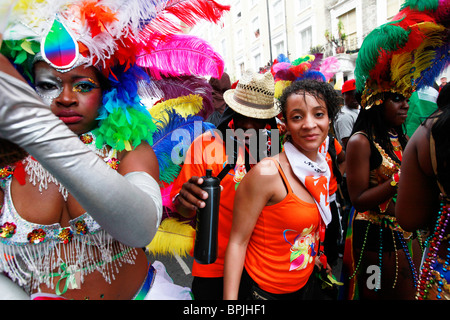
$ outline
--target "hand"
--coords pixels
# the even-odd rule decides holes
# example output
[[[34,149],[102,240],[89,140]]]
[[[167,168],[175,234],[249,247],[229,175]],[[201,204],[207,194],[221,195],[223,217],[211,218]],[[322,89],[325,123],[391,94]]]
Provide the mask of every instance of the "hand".
[[[182,206],[187,209],[196,211],[197,209],[205,207],[206,203],[201,200],[207,200],[208,196],[207,192],[203,191],[200,186],[203,182],[203,179],[201,177],[193,176],[185,183],[183,185],[178,195],[175,200]]]

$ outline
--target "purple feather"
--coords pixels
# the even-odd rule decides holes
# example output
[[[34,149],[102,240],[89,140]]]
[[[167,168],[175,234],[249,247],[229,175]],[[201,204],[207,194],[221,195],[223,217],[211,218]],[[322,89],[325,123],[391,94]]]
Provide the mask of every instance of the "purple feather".
[[[212,94],[213,90],[208,81],[204,78],[192,76],[179,76],[181,77],[171,78],[163,77],[162,79],[152,82],[150,86],[153,86],[151,96],[166,100],[178,98],[182,96],[195,95],[201,96],[203,100],[203,106],[202,110],[198,115],[204,118],[213,112],[214,110]]]

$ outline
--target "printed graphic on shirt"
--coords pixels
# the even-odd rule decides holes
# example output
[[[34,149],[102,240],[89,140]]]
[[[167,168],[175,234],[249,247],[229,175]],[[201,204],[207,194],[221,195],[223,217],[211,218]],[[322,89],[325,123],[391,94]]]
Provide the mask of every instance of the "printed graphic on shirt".
[[[314,258],[317,253],[316,246],[316,236],[313,231],[315,228],[312,224],[310,228],[306,228],[299,234],[295,237],[292,244],[288,239],[288,238],[293,236],[288,234],[293,233],[298,233],[297,231],[288,229],[283,232],[284,240],[291,245],[290,249],[291,253],[290,258],[290,267],[289,271],[298,270],[302,270],[306,268],[310,263],[314,263]]]

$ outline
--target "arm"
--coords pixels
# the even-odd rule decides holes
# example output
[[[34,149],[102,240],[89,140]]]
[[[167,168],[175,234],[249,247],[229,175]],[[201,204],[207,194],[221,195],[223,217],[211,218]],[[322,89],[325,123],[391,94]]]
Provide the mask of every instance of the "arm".
[[[369,161],[371,153],[370,144],[369,140],[361,134],[356,134],[350,138],[347,146],[346,157],[347,184],[350,198],[353,205],[357,211],[362,212],[376,208],[379,205],[391,198],[396,192],[396,188],[390,185],[390,179],[374,187],[369,187],[370,167],[370,163]]]
[[[32,155],[57,179],[63,184],[82,206],[112,236],[119,241],[134,247],[142,247],[149,244],[157,230],[158,220],[162,213],[162,205],[161,196],[157,181],[147,172],[131,172],[131,167],[124,166],[129,168],[125,177],[114,171],[97,156],[84,146],[80,139],[44,105],[34,91],[22,81],[4,73],[11,65],[1,63],[0,68],[0,137],[7,139],[16,143]],[[84,180],[87,175],[89,179],[89,184]],[[80,172],[89,173],[81,176]],[[97,197],[91,195],[103,195]]]
[[[252,234],[255,225],[263,208],[271,198],[271,191],[269,186],[273,183],[274,175],[267,175],[267,166],[273,166],[277,172],[275,165],[271,160],[263,160],[255,166],[244,178],[237,189],[234,204],[232,230],[231,228],[230,237],[225,255],[224,270],[224,300],[234,300],[238,298],[238,292],[246,254],[247,246]],[[261,185],[268,186],[267,188],[260,188]]]
[[[431,225],[431,220],[438,209],[438,200],[439,190],[432,170],[430,154],[429,133],[429,129],[420,125],[413,135],[404,151],[401,172],[397,201],[395,210],[396,218],[402,228],[409,231],[413,231],[419,229],[425,229]]]
[[[343,176],[345,171],[346,171],[346,154],[343,148],[337,139],[334,139],[337,153],[337,162],[338,168],[342,176]]]

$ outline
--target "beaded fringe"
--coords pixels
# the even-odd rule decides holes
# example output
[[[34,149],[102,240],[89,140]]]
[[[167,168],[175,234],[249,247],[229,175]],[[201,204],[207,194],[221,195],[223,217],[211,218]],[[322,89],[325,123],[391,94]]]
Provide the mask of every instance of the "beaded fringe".
[[[135,264],[137,253],[135,248],[131,248],[116,241],[103,230],[98,233],[93,235],[75,236],[70,243],[58,245],[51,241],[35,245],[15,246],[0,244],[0,254],[6,258],[0,260],[0,270],[7,273],[10,278],[26,289],[29,293],[38,289],[39,285],[44,284],[54,290],[53,278],[61,276],[65,276],[70,277],[76,274],[80,276],[81,283],[83,283],[85,276],[95,271],[100,272],[107,283],[111,283],[115,278],[115,274],[118,274],[122,263]]]
[[[59,191],[63,197],[66,202],[68,197],[68,192],[66,188],[55,178],[45,169],[42,166],[39,162],[35,161],[29,156],[24,160],[25,168],[25,172],[29,175],[29,180],[34,186],[38,185],[39,191],[42,193],[43,190],[47,190],[49,183],[53,183],[59,187]]]

